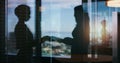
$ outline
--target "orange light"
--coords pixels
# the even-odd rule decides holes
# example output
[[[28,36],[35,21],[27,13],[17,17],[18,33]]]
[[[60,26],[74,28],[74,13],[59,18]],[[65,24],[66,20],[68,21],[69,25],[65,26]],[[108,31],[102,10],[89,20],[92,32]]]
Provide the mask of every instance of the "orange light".
[[[120,7],[120,0],[108,0],[106,3],[108,7]]]

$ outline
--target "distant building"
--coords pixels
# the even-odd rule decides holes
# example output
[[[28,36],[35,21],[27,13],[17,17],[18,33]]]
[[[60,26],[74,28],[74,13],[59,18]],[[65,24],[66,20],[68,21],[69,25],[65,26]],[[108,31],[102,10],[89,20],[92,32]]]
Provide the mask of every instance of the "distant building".
[[[107,39],[108,35],[106,28],[106,20],[104,20],[101,22],[102,26],[102,33],[101,31],[102,37],[102,42],[103,46],[109,46],[109,41],[108,37]]]

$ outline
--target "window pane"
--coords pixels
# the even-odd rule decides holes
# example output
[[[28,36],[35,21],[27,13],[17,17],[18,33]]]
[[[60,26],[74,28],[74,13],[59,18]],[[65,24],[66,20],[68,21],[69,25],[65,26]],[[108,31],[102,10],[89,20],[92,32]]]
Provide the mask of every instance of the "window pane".
[[[103,62],[108,60],[108,61],[112,62],[113,51],[114,51],[113,49],[117,47],[115,41],[114,43],[114,38],[115,40],[117,36],[113,34],[116,34],[113,29],[114,25],[116,24],[114,21],[113,16],[116,20],[118,18],[112,14],[115,14],[116,12],[120,12],[120,8],[110,7],[109,8],[106,4],[106,1],[102,1],[94,0],[94,2],[91,0],[87,0],[87,2],[82,3],[82,5],[79,3],[81,2],[77,0],[71,1],[73,0],[66,0],[62,1],[58,0],[58,1],[53,0],[47,1],[49,0],[42,0],[41,15],[41,34],[42,42],[41,46],[42,50],[42,57],[55,57],[68,58],[72,57],[73,52],[75,53],[74,51],[78,52],[78,54],[82,55],[82,53],[88,55],[85,59],[90,57],[91,58],[91,61],[95,61],[92,59],[95,58],[100,60],[101,62],[102,60],[98,58],[103,58],[108,57]],[[76,37],[79,38],[78,41],[83,43],[74,44],[78,42],[76,42]],[[86,35],[83,34],[86,33],[89,38],[87,37],[86,39],[82,37]],[[84,43],[87,38],[89,39],[89,45],[88,43]],[[75,48],[75,44],[77,46],[83,47],[83,48]],[[69,60],[71,60],[72,62],[73,58],[79,57],[78,56],[76,56]],[[75,8],[78,7],[77,10],[79,11],[74,11],[76,10]],[[77,20],[81,21],[78,24]],[[83,56],[79,58],[81,58],[84,60],[83,57],[85,56]],[[75,34],[74,31],[76,30],[77,27],[77,30]],[[65,42],[64,41],[70,42],[69,43],[69,44]],[[83,8],[82,10],[80,9],[81,6]],[[87,51],[85,50],[88,50],[87,53],[83,53]],[[86,20],[89,20],[89,23],[87,23],[88,21]],[[84,61],[89,61],[90,60],[86,60]],[[85,28],[90,27],[87,29]],[[82,12],[80,15],[80,13],[82,11]],[[85,15],[87,15],[87,19],[86,16]],[[84,49],[85,46],[86,49]],[[96,62],[98,61],[96,60],[95,60]],[[75,13],[75,12],[76,12],[76,16]],[[84,19],[85,17],[86,19]],[[117,29],[116,27],[115,29]],[[81,35],[79,35],[80,33]],[[73,41],[74,39],[75,41]],[[81,59],[80,61],[82,61]],[[87,24],[89,25],[86,25]],[[81,39],[80,37],[81,36]],[[80,40],[82,41],[79,41]],[[77,52],[76,54],[77,55]]]
[[[117,33],[113,31],[115,31],[114,29],[118,29],[116,28],[113,29],[113,28],[115,24],[113,23],[115,23],[115,19],[113,18],[117,18],[116,15],[113,15],[114,12],[119,12],[120,10],[119,8],[109,7],[107,6],[105,1],[100,1],[102,2],[95,0],[97,1],[93,2],[90,0],[88,0],[88,2],[83,4],[84,8],[84,11],[85,9],[87,13],[88,12],[90,19],[90,44],[89,53],[95,55],[93,54],[97,54],[99,58],[99,55],[107,55],[112,56],[113,54],[112,50],[114,50],[111,48],[115,48],[115,44],[114,40],[116,36],[117,37],[118,36],[112,34],[116,33],[115,34]]]
[[[41,44],[42,49],[42,53],[41,51],[43,57],[53,57],[70,58],[71,56],[71,45],[66,44],[61,41],[67,37],[72,38],[73,38],[72,33],[73,30],[76,24],[75,22],[74,13],[74,7],[81,4],[81,1],[79,0],[55,0],[57,1],[53,0],[49,1],[50,0],[42,0],[42,13],[41,18],[42,16],[41,26],[42,38],[44,43]]]

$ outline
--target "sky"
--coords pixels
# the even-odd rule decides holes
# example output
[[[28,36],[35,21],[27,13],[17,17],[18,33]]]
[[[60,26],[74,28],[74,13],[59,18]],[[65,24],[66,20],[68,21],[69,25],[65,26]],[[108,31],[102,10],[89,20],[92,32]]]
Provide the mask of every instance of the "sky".
[[[82,4],[81,3],[81,1],[79,0],[42,0],[42,10],[43,8],[42,13],[42,27],[47,27],[45,28],[41,28],[45,31],[49,31],[48,30],[54,31],[58,31],[58,32],[62,30],[64,31],[62,32],[67,32],[71,31],[70,28],[73,28],[75,24],[71,24],[74,23],[74,11],[73,11],[75,6]],[[46,24],[47,23],[49,24]],[[52,28],[49,28],[50,27]]]
[[[106,6],[105,3],[106,2],[101,2],[97,3],[98,5],[97,7],[98,11],[95,11],[96,7],[96,3],[92,3],[91,7],[89,4],[89,6],[85,3],[81,4],[81,0],[42,0],[42,5],[41,9],[42,15],[41,25],[42,29],[41,27],[42,32],[65,32],[69,33],[69,37],[71,34],[71,33],[73,30],[76,24],[75,22],[74,13],[74,7],[83,4],[84,11],[89,13],[90,20],[91,32],[93,32],[92,30],[94,26],[92,25],[96,22],[97,23],[96,26],[97,29],[100,34],[100,30],[99,27],[101,27],[101,21],[105,19],[107,22],[107,29],[111,31],[112,29],[111,30],[112,23],[111,25],[112,21],[112,12],[115,11],[115,8],[111,8]],[[7,26],[6,30],[9,32],[14,32],[14,28],[16,24],[18,21],[17,17],[15,16],[14,11],[15,7],[16,7],[21,4],[26,4],[30,6],[31,8],[31,19],[26,23],[28,27],[29,27],[33,34],[35,33],[35,0],[13,0],[15,1],[11,0],[8,0],[7,6],[5,7],[9,8],[6,10],[8,11],[6,21]],[[119,10],[120,9],[116,10],[119,11]]]

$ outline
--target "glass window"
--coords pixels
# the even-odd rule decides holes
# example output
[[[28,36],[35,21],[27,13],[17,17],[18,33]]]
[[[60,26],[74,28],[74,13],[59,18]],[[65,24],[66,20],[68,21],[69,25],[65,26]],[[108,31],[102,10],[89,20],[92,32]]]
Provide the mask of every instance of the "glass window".
[[[92,2],[88,1],[88,3],[84,3],[83,5],[85,10],[86,9],[89,14],[90,20],[90,44],[91,48],[89,49],[93,49],[88,51],[90,52],[91,50],[91,53],[97,54],[101,53],[99,54],[112,54],[112,49],[111,51],[112,45],[112,13],[114,10],[114,8],[107,7],[105,3],[106,3],[105,1],[99,2],[98,1]],[[110,52],[106,53],[102,51],[106,51],[101,49],[108,49],[109,51]]]
[[[102,1],[94,0],[94,2],[91,0],[87,0],[87,2],[80,3],[82,2],[79,0],[63,0],[59,0],[57,1],[53,0],[47,1],[49,0],[42,0],[41,14],[41,43],[42,41],[41,48],[41,53],[42,57],[54,57],[67,58],[71,58],[71,61],[75,59],[72,59],[80,56],[73,56],[79,54],[80,55],[84,54],[89,56],[86,57],[91,58],[91,62],[95,60],[91,57],[93,57],[97,59],[100,59],[97,57],[104,58],[106,57],[109,58],[108,61],[112,62],[113,51],[112,53],[112,51],[115,45],[113,44],[115,44],[113,39],[115,38],[114,35],[113,28],[115,24],[113,24],[114,22],[114,18],[113,20],[114,14],[113,16],[114,12],[120,12],[120,9],[115,7],[109,7],[106,5],[106,1]],[[84,62],[84,57],[85,56],[81,56]],[[102,62],[106,61],[108,60],[105,60]],[[88,62],[88,60],[85,60],[86,61]],[[101,58],[100,61],[102,61]],[[83,61],[81,60],[80,60],[78,61]],[[76,59],[75,61],[77,61]]]
[[[117,31],[116,33],[117,29],[116,31],[117,28],[114,26],[118,26],[115,24],[116,22],[117,17],[115,13],[118,12],[120,12],[120,11],[119,7],[110,7],[106,5],[106,1],[99,1],[95,0],[95,2],[92,2],[92,0],[88,0],[88,2],[87,3],[83,3],[84,9],[85,10],[88,12],[90,19],[90,42],[88,54],[89,53],[93,55],[96,55],[98,57],[101,55],[106,55],[111,56],[116,55],[115,52],[117,47],[116,46],[116,40],[117,34],[116,36]]]
[[[64,40],[66,37],[73,38],[72,33],[73,30],[76,24],[75,22],[74,13],[74,7],[81,4],[81,1],[79,0],[55,0],[57,1],[53,0],[42,0],[42,5],[41,9],[42,7],[41,12],[42,10],[41,17],[41,33],[42,31],[41,35],[43,44],[42,42],[41,46],[42,50],[41,54],[42,52],[42,57],[53,57],[70,58],[71,56],[71,45],[67,44],[66,44],[63,42],[61,41]]]

